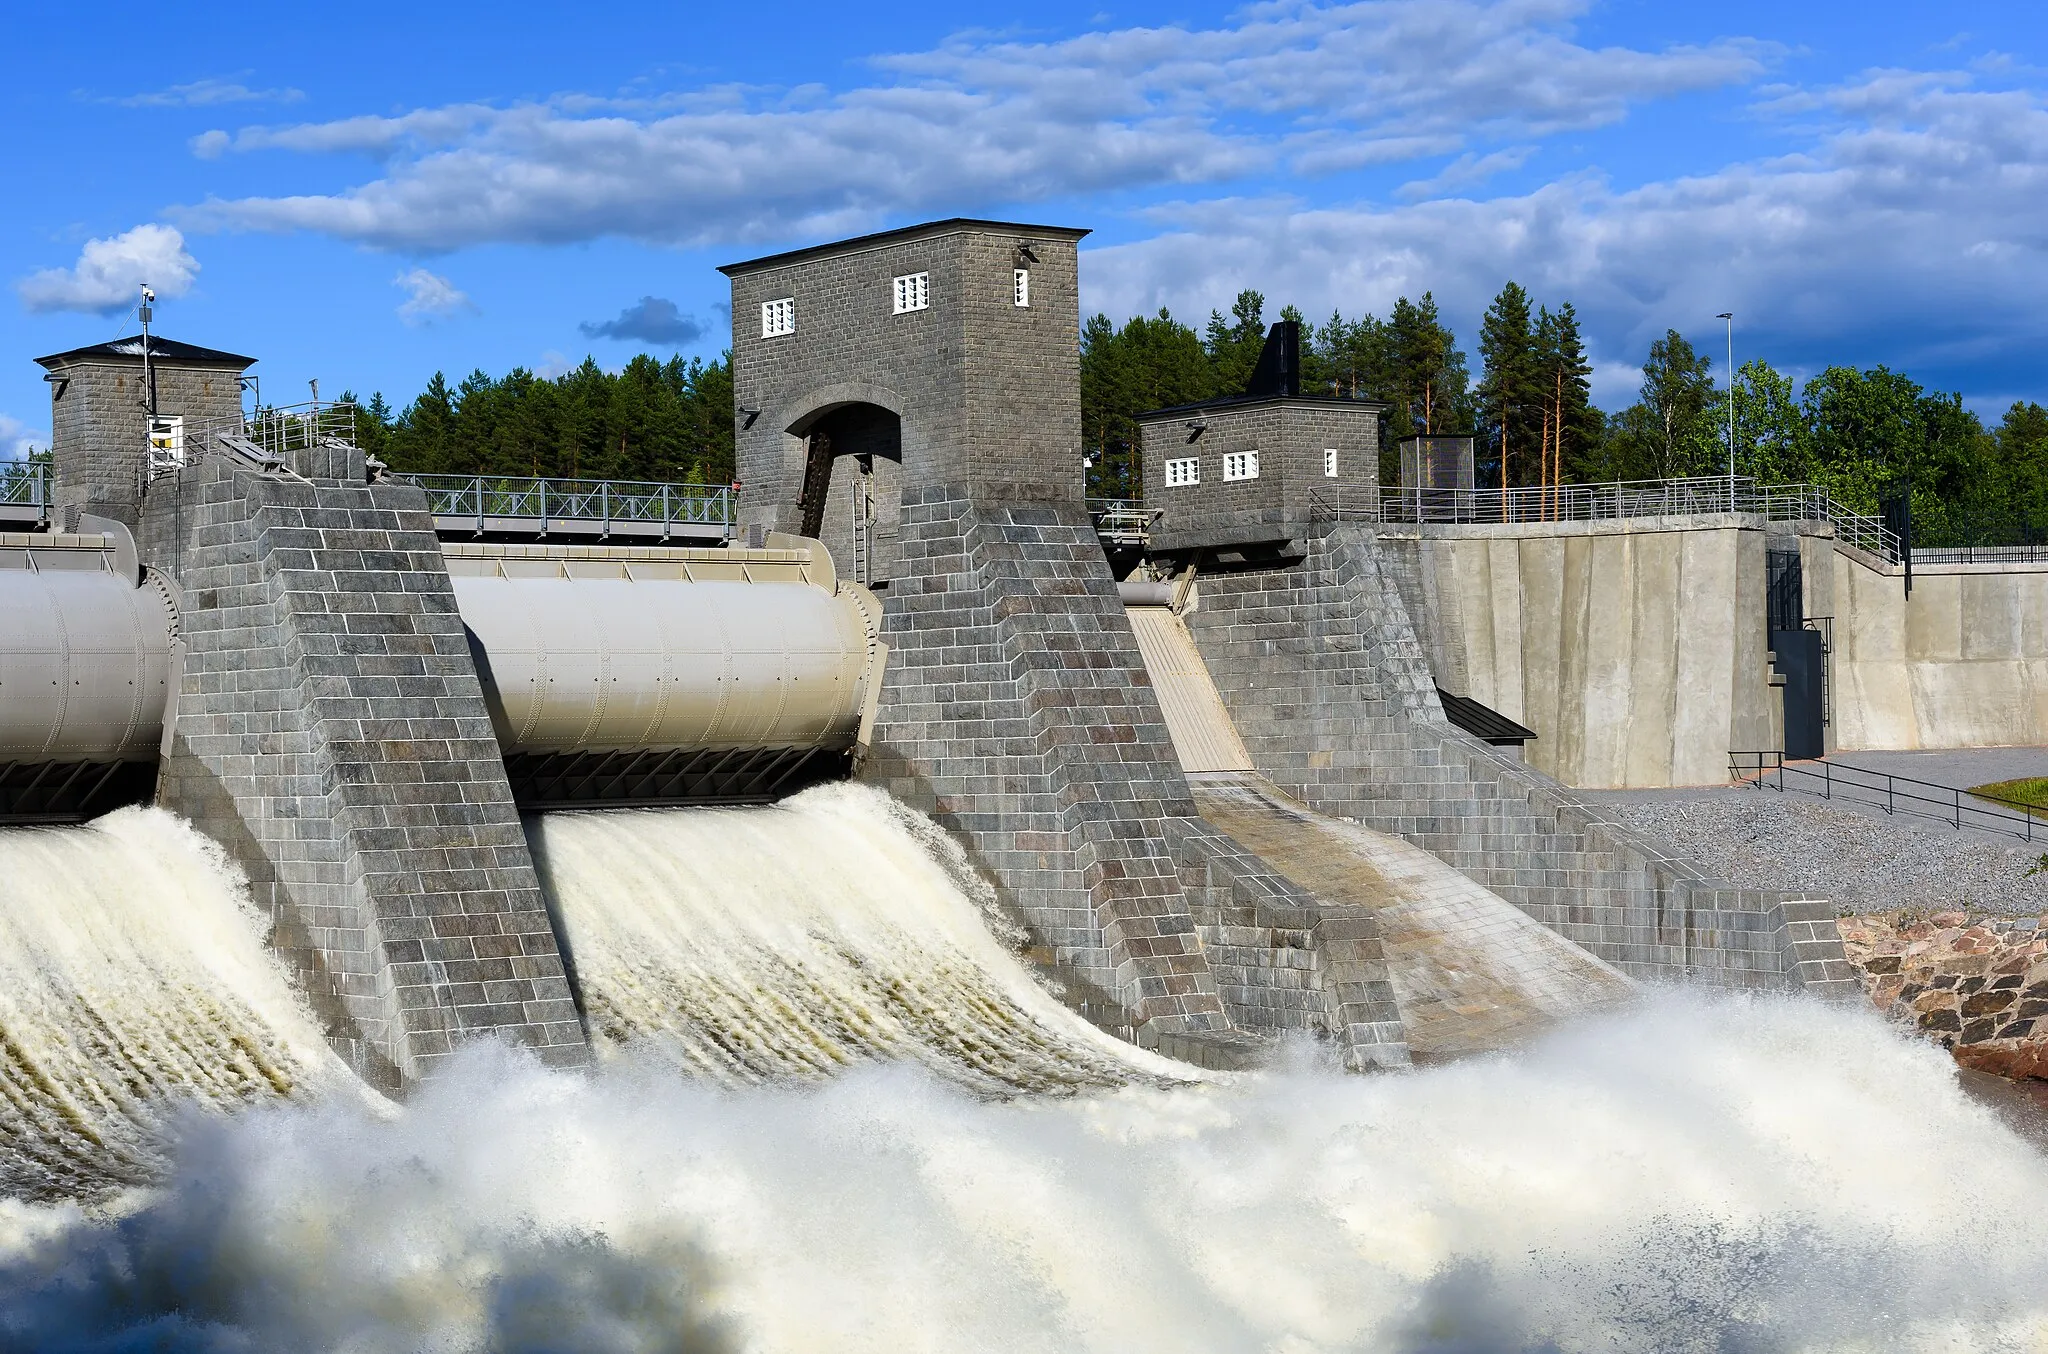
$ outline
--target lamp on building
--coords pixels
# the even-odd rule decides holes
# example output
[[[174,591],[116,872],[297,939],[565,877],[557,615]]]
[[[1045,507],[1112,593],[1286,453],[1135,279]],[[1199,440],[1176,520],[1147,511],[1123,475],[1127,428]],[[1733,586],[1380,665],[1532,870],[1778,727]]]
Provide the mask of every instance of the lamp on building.
[[[1187,441],[1191,443],[1196,440],[1207,431],[1208,425],[1205,420],[1191,420],[1186,425],[1189,430]]]
[[[758,407],[739,406],[738,413],[743,417],[742,428],[747,429],[751,428],[760,415],[761,411]]]

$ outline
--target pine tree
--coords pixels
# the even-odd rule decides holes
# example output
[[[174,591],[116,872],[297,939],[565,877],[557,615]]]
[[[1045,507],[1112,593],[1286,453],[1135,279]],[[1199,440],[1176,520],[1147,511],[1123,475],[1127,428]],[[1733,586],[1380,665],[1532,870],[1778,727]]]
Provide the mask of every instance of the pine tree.
[[[1496,297],[1483,318],[1480,349],[1485,368],[1478,395],[1480,422],[1498,466],[1499,485],[1503,490],[1528,480],[1528,468],[1538,459],[1542,404],[1538,354],[1527,292],[1510,280]]]
[[[1266,328],[1263,318],[1264,295],[1254,290],[1247,289],[1239,292],[1233,304],[1231,317],[1227,322],[1220,313],[1212,311],[1203,342],[1213,371],[1211,385],[1220,394],[1240,394],[1249,382],[1264,344]]]
[[[1419,304],[1398,298],[1387,326],[1390,386],[1385,396],[1397,406],[1391,432],[1394,437],[1462,432],[1471,416],[1467,403],[1468,379],[1464,355],[1456,349],[1455,335],[1442,323],[1432,292],[1425,292]]]
[[[1590,377],[1592,370],[1574,307],[1567,300],[1554,315],[1549,353],[1554,447],[1552,462],[1554,485],[1583,479],[1579,469],[1600,445],[1603,419],[1591,402]]]

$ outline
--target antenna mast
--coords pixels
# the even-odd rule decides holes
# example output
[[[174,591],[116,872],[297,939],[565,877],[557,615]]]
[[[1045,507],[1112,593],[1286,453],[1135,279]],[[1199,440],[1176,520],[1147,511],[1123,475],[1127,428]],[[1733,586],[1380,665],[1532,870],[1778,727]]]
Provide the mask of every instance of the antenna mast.
[[[150,331],[149,327],[153,317],[153,303],[156,296],[147,282],[140,284],[141,300],[138,311],[142,332],[142,353],[145,382],[145,395],[147,413],[152,422],[150,431],[155,432],[154,421],[158,413],[157,396],[151,356]]]

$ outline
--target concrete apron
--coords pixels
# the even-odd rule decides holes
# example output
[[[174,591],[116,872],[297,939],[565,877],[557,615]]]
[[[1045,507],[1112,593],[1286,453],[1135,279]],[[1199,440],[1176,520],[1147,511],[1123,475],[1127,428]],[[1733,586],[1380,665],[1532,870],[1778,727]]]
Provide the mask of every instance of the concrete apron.
[[[1363,908],[1378,918],[1386,960],[1414,1060],[1427,1063],[1510,1047],[1562,1021],[1619,1005],[1637,993],[1636,983],[1418,847],[1401,839],[1321,815],[1289,797],[1255,772],[1194,773],[1188,776],[1200,815],[1330,908]]]

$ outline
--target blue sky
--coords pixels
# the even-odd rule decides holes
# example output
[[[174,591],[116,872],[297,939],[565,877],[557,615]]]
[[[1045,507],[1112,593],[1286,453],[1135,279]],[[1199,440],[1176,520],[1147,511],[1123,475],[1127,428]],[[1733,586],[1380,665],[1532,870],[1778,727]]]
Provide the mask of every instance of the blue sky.
[[[267,400],[304,399],[307,378],[404,403],[432,373],[621,362],[640,349],[713,355],[725,342],[723,261],[939,216],[976,215],[1086,226],[1083,306],[1119,317],[1165,305],[1194,323],[1248,285],[1311,314],[1384,312],[1398,295],[1433,290],[1469,352],[1487,299],[1510,277],[1547,303],[1572,300],[1586,322],[1603,406],[1628,403],[1648,341],[1673,326],[1719,354],[1719,310],[1737,312],[1737,362],[1759,355],[1802,376],[1830,363],[1890,364],[1993,415],[2014,398],[2048,399],[2048,258],[2048,11],[2037,3],[1649,3],[1644,0],[1370,0],[1358,4],[953,7],[871,4],[323,6],[97,7],[88,25],[53,7],[10,6],[0,22],[9,69],[0,242],[0,455],[46,437],[47,396],[31,357],[132,331],[133,282],[156,285],[162,333],[258,356]]]

